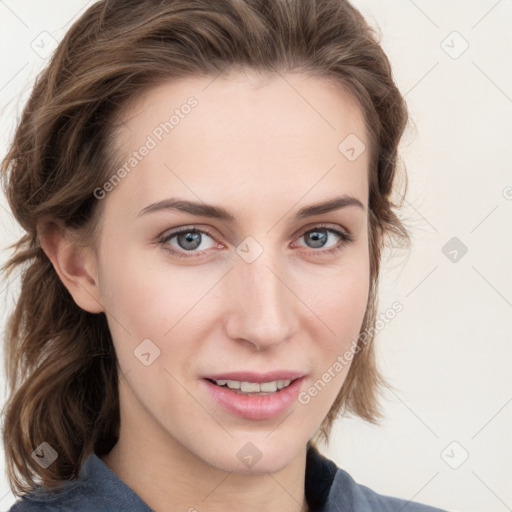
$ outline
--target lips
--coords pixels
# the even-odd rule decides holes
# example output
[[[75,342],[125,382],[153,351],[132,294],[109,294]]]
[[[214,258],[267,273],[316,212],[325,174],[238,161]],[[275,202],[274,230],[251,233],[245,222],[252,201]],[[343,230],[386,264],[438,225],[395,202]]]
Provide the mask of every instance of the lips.
[[[227,380],[242,381],[256,383],[260,383],[281,380],[290,380],[292,381],[306,375],[302,372],[290,370],[277,370],[263,373],[249,372],[230,372],[206,375],[202,377],[202,378],[214,381],[221,380]]]
[[[305,380],[305,373],[287,370],[279,370],[264,373],[246,372],[231,372],[207,375],[201,379],[210,398],[225,411],[232,415],[251,420],[264,420],[279,416],[288,410],[296,401]],[[215,381],[235,381],[260,384],[275,381],[290,381],[289,385],[282,389],[269,393],[261,393],[255,394],[245,393],[223,386],[216,385]]]

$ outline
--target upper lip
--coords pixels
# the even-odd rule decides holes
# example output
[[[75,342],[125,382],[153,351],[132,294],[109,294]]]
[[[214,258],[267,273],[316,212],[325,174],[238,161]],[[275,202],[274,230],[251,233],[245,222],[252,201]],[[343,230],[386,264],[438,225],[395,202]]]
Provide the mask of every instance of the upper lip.
[[[243,382],[257,383],[270,382],[280,380],[294,380],[305,375],[303,372],[288,370],[277,370],[263,373],[238,371],[236,372],[228,372],[216,374],[206,375],[202,378],[218,381],[216,380],[231,380]]]

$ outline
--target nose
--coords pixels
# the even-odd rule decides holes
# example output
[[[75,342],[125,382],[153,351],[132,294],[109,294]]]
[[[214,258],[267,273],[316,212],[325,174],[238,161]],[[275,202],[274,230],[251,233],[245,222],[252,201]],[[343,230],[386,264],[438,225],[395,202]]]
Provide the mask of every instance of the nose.
[[[248,263],[241,258],[234,262],[235,267],[228,275],[225,285],[226,308],[224,314],[224,320],[226,333],[231,339],[250,345],[258,350],[262,350],[287,341],[296,334],[299,321],[300,301],[293,293],[293,284],[283,266],[279,264],[278,258],[271,255],[269,251],[264,251],[256,261]]]

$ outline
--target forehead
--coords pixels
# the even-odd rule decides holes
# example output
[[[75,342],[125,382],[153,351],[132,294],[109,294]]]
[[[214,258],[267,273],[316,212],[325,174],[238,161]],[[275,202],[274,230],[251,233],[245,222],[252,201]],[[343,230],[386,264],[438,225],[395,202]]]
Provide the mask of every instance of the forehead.
[[[340,87],[324,79],[301,74],[258,74],[243,71],[217,77],[190,78],[161,83],[146,92],[121,113],[123,124],[116,136],[120,166],[131,160],[134,165],[113,192],[112,196],[122,195],[133,208],[143,207],[148,202],[171,196],[187,197],[194,200],[235,203],[238,197],[241,205],[247,206],[247,202],[266,204],[288,200],[295,202],[308,193],[312,202],[330,191],[356,194],[366,205],[369,158],[369,141],[362,113],[353,97]],[[352,145],[359,154],[346,153]]]

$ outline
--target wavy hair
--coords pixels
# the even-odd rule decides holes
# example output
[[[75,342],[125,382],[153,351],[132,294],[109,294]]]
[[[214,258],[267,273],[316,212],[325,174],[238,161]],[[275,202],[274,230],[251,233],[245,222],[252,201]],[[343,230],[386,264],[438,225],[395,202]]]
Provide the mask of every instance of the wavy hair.
[[[100,203],[93,192],[111,177],[116,164],[113,137],[121,108],[159,82],[182,78],[219,75],[230,66],[269,72],[300,72],[334,81],[350,93],[361,109],[370,140],[369,201],[370,294],[361,332],[371,333],[376,321],[378,280],[381,253],[388,241],[397,240],[402,248],[410,243],[409,234],[395,211],[402,205],[394,202],[398,170],[403,170],[405,190],[408,180],[397,150],[408,121],[407,106],[394,81],[390,63],[375,32],[348,0],[104,0],[94,3],[70,28],[36,81],[1,166],[2,185],[11,209],[25,234],[9,247],[13,252],[1,271],[8,277],[15,268],[21,272],[21,287],[5,330],[5,369],[9,391],[3,410],[3,442],[9,483],[14,494],[28,493],[40,483],[54,489],[65,481],[76,478],[84,461],[93,451],[99,456],[108,453],[117,441],[120,423],[117,360],[105,314],[85,312],[74,302],[39,243],[46,218],[59,219],[65,226],[91,235],[101,219]],[[372,334],[359,341],[343,387],[313,439],[328,439],[333,421],[340,413],[353,413],[375,424],[382,415],[377,401],[380,385],[387,385],[376,365]],[[47,468],[42,468],[31,455],[41,442],[48,442],[58,453],[58,458]]]

